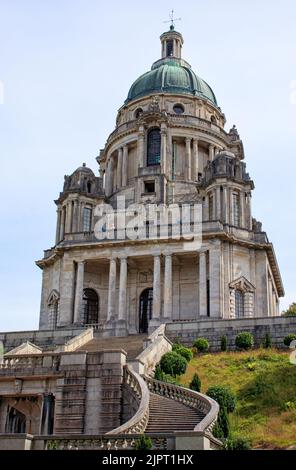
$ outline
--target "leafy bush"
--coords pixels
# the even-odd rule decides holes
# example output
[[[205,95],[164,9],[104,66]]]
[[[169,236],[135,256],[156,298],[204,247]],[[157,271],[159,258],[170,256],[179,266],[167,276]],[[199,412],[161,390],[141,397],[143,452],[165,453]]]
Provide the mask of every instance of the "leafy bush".
[[[222,351],[227,351],[227,338],[224,334],[221,338],[220,344],[221,350]]]
[[[141,450],[143,451],[152,449],[152,443],[151,439],[143,434],[141,437],[136,440],[134,447],[135,450]]]
[[[247,365],[248,370],[250,371],[254,371],[256,368],[256,362],[248,362]]]
[[[173,351],[167,353],[163,355],[159,364],[160,366],[161,371],[174,377],[185,373],[187,366],[187,362],[185,358],[181,356],[177,353]]]
[[[197,391],[195,392],[200,392],[201,388],[201,381],[197,373],[195,373],[190,384],[189,383],[189,388],[192,390]]]
[[[225,387],[221,386],[211,386],[206,393],[206,394],[213,399],[219,404],[220,408],[226,408],[226,411],[229,413],[234,411],[236,406],[236,397],[233,392],[229,389]]]
[[[209,350],[209,343],[207,339],[203,338],[200,338],[196,339],[193,345],[197,350],[199,352],[205,352]]]
[[[272,347],[272,343],[271,338],[269,333],[266,333],[266,334],[263,341],[263,348],[267,349]]]
[[[168,383],[176,384],[177,383],[175,379],[175,378],[168,374],[165,374],[161,369],[159,364],[157,364],[155,369],[154,376],[155,379],[158,380]]]
[[[254,339],[252,334],[248,332],[242,332],[237,335],[235,340],[235,344],[238,349],[245,350],[251,349],[254,345]]]
[[[172,349],[173,351],[182,356],[186,359],[187,363],[188,362],[193,358],[193,354],[191,350],[190,349],[185,347],[178,343],[174,343]]]
[[[234,451],[241,450],[250,450],[251,448],[250,441],[244,438],[231,438],[231,437],[226,440],[224,447],[225,450],[236,450]]]
[[[291,334],[287,335],[284,339],[284,341],[283,341],[286,346],[290,346],[290,343],[294,340],[296,340],[296,334]]]

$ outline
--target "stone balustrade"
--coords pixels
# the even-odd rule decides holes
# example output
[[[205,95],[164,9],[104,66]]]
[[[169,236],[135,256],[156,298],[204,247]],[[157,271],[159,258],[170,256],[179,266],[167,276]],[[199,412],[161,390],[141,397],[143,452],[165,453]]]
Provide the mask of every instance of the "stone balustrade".
[[[124,370],[124,382],[126,386],[130,389],[131,395],[135,397],[136,405],[138,409],[135,415],[130,418],[127,422],[115,429],[107,433],[107,435],[120,434],[137,434],[145,432],[149,417],[149,392],[146,384],[142,377],[135,372],[127,366],[126,366]]]
[[[195,426],[194,431],[198,431],[202,432],[211,431],[218,417],[219,407],[215,401],[205,395],[183,387],[163,382],[144,376],[143,378],[147,384],[149,391],[173,400],[201,412],[206,416]]]
[[[21,370],[28,375],[32,373],[32,369],[49,369],[53,371],[58,371],[60,362],[60,356],[57,354],[34,354],[36,355],[9,356],[5,356],[0,364],[0,375],[5,375],[10,372],[14,374],[17,371]]]

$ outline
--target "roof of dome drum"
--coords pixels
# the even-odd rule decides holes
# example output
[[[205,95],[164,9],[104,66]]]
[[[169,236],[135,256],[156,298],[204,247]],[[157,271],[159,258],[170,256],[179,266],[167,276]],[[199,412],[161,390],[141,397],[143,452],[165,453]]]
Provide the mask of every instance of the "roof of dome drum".
[[[77,168],[74,172],[74,173],[81,172],[89,174],[94,175],[93,171],[89,168],[85,166],[87,165],[84,163],[83,162],[83,166]]]
[[[150,71],[147,72],[138,78],[132,85],[129,91],[126,103],[152,93],[159,93],[184,94],[198,96],[211,102],[218,107],[217,101],[214,93],[209,85],[195,74],[188,64],[184,65],[184,61],[182,61],[174,59],[163,59],[154,63]]]

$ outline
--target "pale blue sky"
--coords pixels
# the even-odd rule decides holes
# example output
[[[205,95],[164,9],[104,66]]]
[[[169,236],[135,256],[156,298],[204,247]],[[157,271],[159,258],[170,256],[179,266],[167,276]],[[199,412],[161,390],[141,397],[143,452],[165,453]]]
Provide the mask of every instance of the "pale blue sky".
[[[96,171],[95,158],[115,125],[116,111],[122,104],[133,81],[148,69],[160,55],[159,35],[168,28],[163,22],[173,7],[182,20],[177,26],[184,36],[183,57],[187,59],[195,71],[211,85],[227,118],[227,130],[235,123],[244,142],[247,167],[256,185],[253,198],[253,214],[263,225],[275,247],[286,291],[283,307],[296,299],[296,289],[294,271],[296,263],[295,244],[296,220],[295,175],[296,171],[295,140],[296,106],[291,98],[293,82],[296,78],[296,2],[292,0],[226,0],[188,1],[179,2],[150,0],[146,2],[133,1],[63,0],[0,0],[0,84],[4,84],[4,102],[0,107],[1,204],[0,211],[0,331],[37,329],[40,302],[41,272],[34,264],[34,260],[41,258],[44,249],[53,245],[56,219],[54,200],[62,188],[64,174],[69,174],[84,161]]]

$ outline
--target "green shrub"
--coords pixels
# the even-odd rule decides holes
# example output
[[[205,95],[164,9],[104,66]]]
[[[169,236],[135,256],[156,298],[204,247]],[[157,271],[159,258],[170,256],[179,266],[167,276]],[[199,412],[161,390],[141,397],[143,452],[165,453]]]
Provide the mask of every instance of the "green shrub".
[[[192,390],[197,391],[195,392],[200,392],[201,388],[201,381],[197,373],[195,373],[190,384],[189,383],[189,388]]]
[[[237,335],[235,340],[235,344],[238,349],[245,350],[251,349],[254,345],[254,339],[252,334],[248,332],[242,332]]]
[[[197,350],[199,352],[205,352],[209,350],[209,343],[207,339],[203,338],[200,338],[196,339],[193,345]]]
[[[213,430],[213,434],[215,438],[221,439],[228,438],[228,437],[230,433],[230,426],[227,412],[224,406],[223,408],[220,408],[217,421],[214,426]]]
[[[283,341],[286,346],[290,346],[290,343],[294,340],[296,340],[296,334],[291,334],[287,335],[284,339],[284,341]]]
[[[256,362],[248,362],[247,365],[248,370],[250,371],[254,371],[256,368]]]
[[[151,439],[143,434],[141,437],[136,440],[134,447],[135,450],[142,450],[140,451],[151,450],[152,448],[152,443]]]
[[[191,362],[189,361],[193,358],[193,354],[192,351],[184,346],[183,346],[178,343],[174,343],[172,349],[173,351],[182,356],[186,359],[187,362]]]
[[[231,437],[226,440],[224,447],[225,450],[236,450],[234,451],[243,450],[251,450],[251,448],[250,441],[244,438],[240,437],[236,438],[231,438]]]
[[[263,341],[263,348],[267,349],[272,347],[272,343],[271,338],[269,333],[266,333],[266,334]]]
[[[206,394],[213,399],[219,404],[220,408],[226,408],[226,411],[229,413],[234,411],[236,407],[236,397],[233,392],[229,389],[225,387],[221,386],[211,386],[206,393]]]
[[[222,351],[227,351],[228,348],[227,343],[227,338],[224,334],[221,338],[220,344],[221,350]]]
[[[163,355],[159,364],[160,366],[161,371],[174,377],[178,376],[176,375],[181,375],[185,373],[187,366],[187,362],[185,358],[181,356],[177,353],[173,351],[167,353]]]

